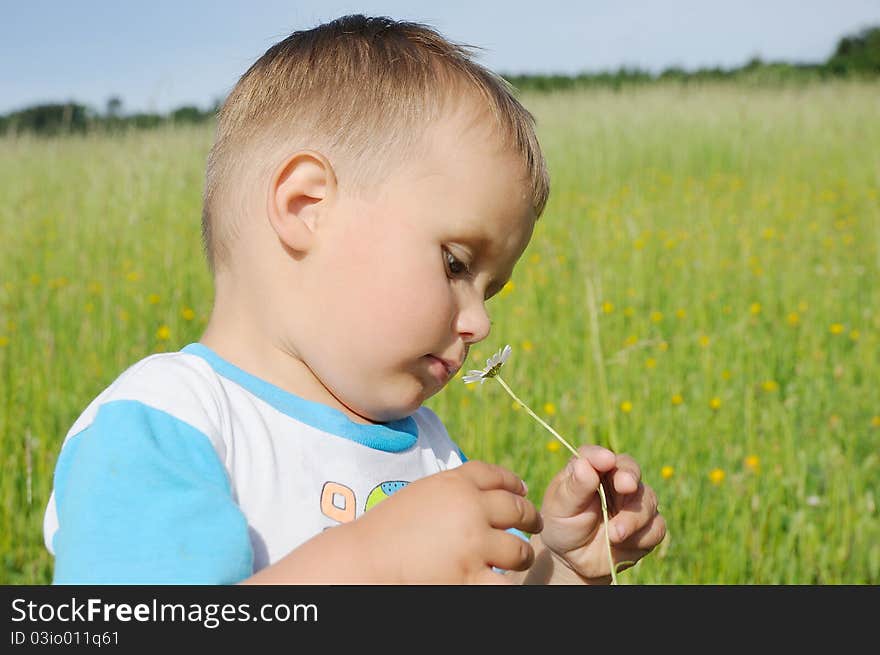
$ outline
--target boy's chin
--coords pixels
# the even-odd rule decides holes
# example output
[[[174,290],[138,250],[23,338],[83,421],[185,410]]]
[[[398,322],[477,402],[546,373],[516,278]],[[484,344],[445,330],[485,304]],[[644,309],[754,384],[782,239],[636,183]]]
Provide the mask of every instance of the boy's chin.
[[[369,419],[376,423],[387,423],[407,418],[417,411],[424,401],[436,392],[436,390],[429,395],[424,395],[414,398],[405,404],[398,402],[393,405],[377,408],[369,413]]]
[[[374,423],[386,423],[407,418],[416,412],[426,401],[444,388],[448,382],[439,386],[435,384],[428,384],[423,380],[418,380],[414,385],[411,379],[404,384],[398,384],[393,395],[386,393],[386,397],[376,398],[374,403],[367,407],[361,407],[357,412],[360,416]]]

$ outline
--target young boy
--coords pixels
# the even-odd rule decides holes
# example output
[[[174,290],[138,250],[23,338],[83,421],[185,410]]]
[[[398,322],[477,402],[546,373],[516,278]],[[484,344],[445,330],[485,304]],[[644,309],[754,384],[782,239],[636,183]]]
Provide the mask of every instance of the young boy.
[[[179,352],[151,355],[130,367],[90,404],[71,428],[61,449],[44,524],[46,545],[55,555],[54,583],[608,583],[610,572],[597,490],[601,475],[608,489],[615,561],[637,561],[662,540],[666,529],[652,490],[641,483],[639,466],[629,457],[589,446],[550,482],[540,513],[526,498],[525,484],[509,470],[466,459],[424,402],[446,385],[464,363],[469,347],[490,333],[485,301],[502,288],[524,250],[548,196],[548,180],[530,114],[513,98],[502,80],[471,61],[465,51],[423,25],[349,15],[273,45],[242,77],[220,111],[215,144],[208,159],[202,230],[216,289],[212,315],[202,339]]]

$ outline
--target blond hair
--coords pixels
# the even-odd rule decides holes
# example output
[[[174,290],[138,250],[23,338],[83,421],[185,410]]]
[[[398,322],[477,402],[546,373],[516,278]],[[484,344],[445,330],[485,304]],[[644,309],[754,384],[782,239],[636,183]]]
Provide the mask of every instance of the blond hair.
[[[338,182],[348,184],[353,191],[373,186],[393,168],[418,154],[427,125],[463,97],[475,100],[482,116],[487,109],[494,118],[494,127],[506,147],[521,158],[525,178],[531,186],[532,203],[536,219],[543,212],[549,193],[549,175],[534,131],[535,119],[514,96],[513,89],[504,79],[471,60],[470,46],[452,43],[424,24],[352,14],[306,31],[295,32],[266,51],[237,82],[219,112],[214,143],[207,160],[201,235],[212,271],[228,263],[231,244],[242,225],[236,214],[236,188],[247,175],[269,175],[291,148],[313,148],[332,155]]]

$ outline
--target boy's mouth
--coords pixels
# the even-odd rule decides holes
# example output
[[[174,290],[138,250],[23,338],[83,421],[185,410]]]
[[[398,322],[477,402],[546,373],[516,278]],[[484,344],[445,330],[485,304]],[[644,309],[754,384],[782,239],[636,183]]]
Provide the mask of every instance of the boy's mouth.
[[[452,378],[458,371],[461,366],[460,362],[455,361],[439,357],[435,355],[429,354],[427,357],[431,363],[430,366],[433,372],[438,377],[442,377],[444,382],[447,380]]]

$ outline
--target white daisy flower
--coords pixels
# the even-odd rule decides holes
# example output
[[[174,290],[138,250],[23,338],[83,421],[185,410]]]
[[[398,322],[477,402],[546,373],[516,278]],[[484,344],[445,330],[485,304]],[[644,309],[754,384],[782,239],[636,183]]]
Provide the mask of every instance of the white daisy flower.
[[[512,349],[510,345],[506,345],[503,349],[492,355],[486,362],[486,368],[479,370],[471,370],[462,378],[465,384],[479,381],[482,384],[487,379],[495,377],[511,355]]]

